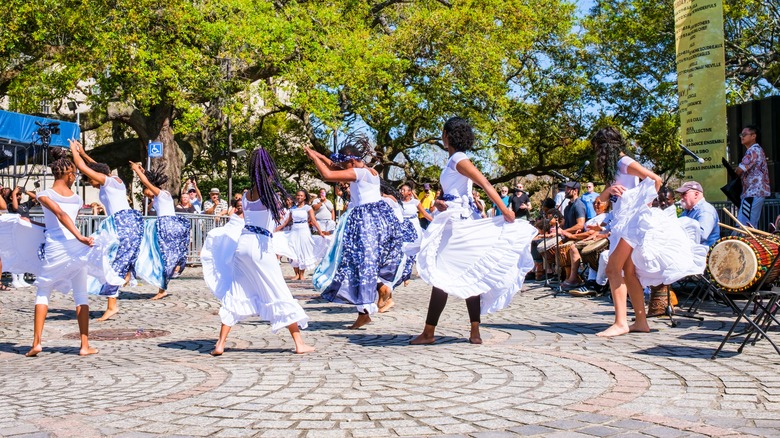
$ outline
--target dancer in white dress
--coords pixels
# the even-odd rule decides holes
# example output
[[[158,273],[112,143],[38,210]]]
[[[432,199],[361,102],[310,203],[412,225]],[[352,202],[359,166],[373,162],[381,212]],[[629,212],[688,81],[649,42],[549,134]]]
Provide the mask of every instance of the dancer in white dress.
[[[66,156],[66,152],[60,148],[53,148],[51,152],[54,159],[50,165],[55,180],[52,187],[39,193],[38,198],[43,208],[45,226],[45,242],[40,255],[44,262],[36,279],[37,290],[34,317],[34,338],[32,347],[25,355],[29,357],[35,356],[42,351],[41,338],[48,309],[49,297],[53,290],[64,292],[72,291],[75,303],[81,343],[79,354],[83,356],[98,353],[97,349],[91,348],[88,341],[89,323],[89,312],[87,282],[87,265],[84,260],[94,242],[92,238],[83,236],[75,225],[75,220],[81,205],[81,198],[70,189],[76,179],[76,167]]]
[[[296,275],[291,280],[304,280],[305,271],[316,267],[319,261],[315,253],[315,243],[312,237],[310,226],[314,226],[317,230],[319,237],[324,235],[315,217],[313,209],[308,203],[309,195],[305,190],[299,190],[296,194],[295,200],[296,204],[291,208],[283,221],[274,231],[275,233],[280,232],[290,224],[290,231],[285,233],[288,244],[295,254],[291,264]]]
[[[632,254],[636,245],[632,245],[623,237],[629,228],[636,228],[631,213],[625,211],[623,195],[628,191],[638,186],[640,180],[650,179],[654,184],[651,194],[655,195],[662,185],[662,179],[654,173],[626,155],[626,143],[619,131],[611,126],[597,132],[591,141],[596,154],[596,169],[610,186],[600,193],[599,197],[602,201],[611,200],[613,204],[613,220],[611,226],[609,257],[606,272],[612,295],[615,312],[615,320],[612,326],[596,335],[603,337],[617,336],[630,332],[650,332],[645,310],[643,288],[636,273],[636,267],[632,259]],[[627,316],[627,297],[630,297],[635,316],[635,323],[629,326]]]
[[[453,117],[445,123],[441,140],[451,156],[440,178],[443,194],[435,203],[437,212],[432,223],[427,228],[419,248],[418,271],[422,279],[433,286],[424,330],[410,344],[430,344],[435,342],[435,330],[449,294],[465,299],[471,323],[469,342],[476,344],[482,343],[479,329],[480,315],[494,312],[508,306],[512,298],[520,289],[526,274],[534,265],[530,250],[531,242],[538,230],[525,221],[514,221],[514,212],[505,205],[493,187],[462,151],[471,149],[475,139],[471,126],[463,118]],[[472,197],[472,183],[481,186],[503,215],[493,218],[480,219],[480,212],[475,210]]]
[[[150,300],[158,300],[168,295],[167,287],[175,272],[182,273],[185,268],[190,240],[191,225],[189,219],[176,215],[173,198],[169,192],[160,188],[169,180],[164,174],[164,164],[146,172],[140,163],[130,162],[131,169],[135,172],[143,186],[143,194],[151,201],[157,217],[154,221],[148,221],[145,227],[149,232],[144,234],[144,240],[136,268],[137,274],[146,281],[158,287],[158,293]]]
[[[303,341],[300,330],[307,327],[308,317],[285,283],[274,249],[271,230],[280,222],[281,204],[275,190],[279,189],[284,193],[275,164],[266,151],[261,148],[254,151],[250,158],[250,178],[252,186],[242,199],[245,225],[241,228],[233,225],[233,217],[226,227],[216,228],[209,233],[201,254],[204,278],[221,304],[219,315],[222,322],[218,341],[211,355],[218,356],[224,353],[227,338],[232,326],[246,318],[257,316],[270,322],[273,333],[287,326],[293,338],[296,353],[307,353],[315,350]]]
[[[119,240],[117,250],[113,252],[109,258],[111,269],[107,272],[99,291],[90,290],[90,292],[107,297],[107,309],[97,321],[105,321],[118,313],[118,303],[119,287],[123,284],[129,282],[134,273],[134,266],[139,255],[144,231],[144,223],[142,215],[137,211],[131,208],[128,201],[126,186],[120,178],[110,175],[110,167],[104,163],[98,163],[86,154],[80,142],[73,140],[69,140],[70,148],[73,154],[73,162],[80,171],[85,182],[95,188],[99,188],[99,199],[104,206],[109,217],[101,224],[101,228],[96,234],[105,233]]]

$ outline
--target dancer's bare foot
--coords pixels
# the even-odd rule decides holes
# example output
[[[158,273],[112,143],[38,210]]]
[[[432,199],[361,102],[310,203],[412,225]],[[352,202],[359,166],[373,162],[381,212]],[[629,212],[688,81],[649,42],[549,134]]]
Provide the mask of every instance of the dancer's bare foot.
[[[219,341],[215,346],[214,350],[210,351],[210,355],[215,356],[221,356],[224,352],[224,344],[220,344]]]
[[[480,332],[478,323],[473,323],[471,327],[469,339],[470,344],[481,344],[483,343]]]
[[[352,329],[356,329],[371,322],[370,314],[366,313],[359,313],[359,314],[355,322],[349,327],[347,328]]]
[[[623,335],[629,333],[629,327],[626,325],[622,325],[614,324],[605,330],[596,334],[596,336],[603,337],[611,337]]]
[[[641,324],[637,322],[629,326],[629,332],[633,333],[634,332],[646,333],[650,332],[650,330],[649,325],[648,325],[645,320],[645,323]]]
[[[99,350],[95,348],[88,347],[86,348],[81,348],[79,354],[81,356],[86,356],[90,355],[97,354]]]
[[[31,348],[25,355],[27,357],[34,357],[42,351],[42,346],[40,345],[36,345]]]
[[[435,343],[435,337],[431,335],[430,336],[424,333],[423,333],[413,339],[408,343],[411,345],[429,345]]]
[[[107,320],[114,316],[114,315],[118,313],[118,309],[112,309],[108,308],[101,317],[97,319],[97,321],[102,322]]]
[[[149,299],[152,300],[158,300],[167,296],[169,296],[168,295],[167,291],[160,291],[153,297]]]
[[[313,352],[315,351],[315,347],[304,344],[301,346],[296,346],[295,353],[298,354],[303,354]]]
[[[383,305],[379,307],[378,312],[383,313],[387,311],[394,306],[394,302],[392,298],[390,298],[385,301]]]

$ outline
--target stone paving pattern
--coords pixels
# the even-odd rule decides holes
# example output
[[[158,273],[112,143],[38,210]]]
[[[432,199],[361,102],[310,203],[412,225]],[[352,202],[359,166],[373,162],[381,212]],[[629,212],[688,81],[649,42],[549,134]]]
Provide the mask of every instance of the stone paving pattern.
[[[309,355],[292,355],[292,342],[286,330],[274,335],[266,323],[252,319],[234,327],[224,356],[209,357],[219,329],[218,304],[202,281],[199,268],[188,268],[183,277],[171,282],[171,296],[159,301],[148,301],[156,290],[144,285],[122,289],[120,314],[106,323],[91,322],[91,330],[110,329],[144,333],[159,329],[164,336],[115,341],[92,341],[100,354],[79,358],[74,306],[70,296],[53,295],[44,335],[44,351],[36,358],[24,358],[32,338],[34,287],[0,293],[0,436],[195,436],[326,437],[463,436],[486,438],[534,435],[572,437],[780,436],[780,358],[765,340],[737,355],[735,344],[729,343],[718,360],[709,360],[734,318],[724,306],[708,305],[704,322],[682,319],[676,329],[660,318],[651,321],[652,332],[604,340],[593,335],[612,322],[612,307],[607,298],[541,297],[550,290],[531,281],[508,309],[483,318],[483,345],[467,344],[468,320],[463,301],[451,298],[438,327],[439,342],[432,346],[408,346],[408,341],[422,330],[430,288],[418,278],[394,292],[396,306],[361,330],[346,330],[356,316],[353,308],[323,302],[307,283],[289,283],[312,320],[304,336],[318,351]],[[101,298],[91,297],[91,314],[98,318],[105,305]]]

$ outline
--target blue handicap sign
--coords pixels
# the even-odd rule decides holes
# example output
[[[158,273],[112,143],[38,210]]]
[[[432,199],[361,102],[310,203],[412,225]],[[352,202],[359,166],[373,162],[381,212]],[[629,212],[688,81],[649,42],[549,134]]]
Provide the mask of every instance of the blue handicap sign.
[[[150,142],[148,145],[148,158],[159,158],[163,157],[163,143],[159,142]]]

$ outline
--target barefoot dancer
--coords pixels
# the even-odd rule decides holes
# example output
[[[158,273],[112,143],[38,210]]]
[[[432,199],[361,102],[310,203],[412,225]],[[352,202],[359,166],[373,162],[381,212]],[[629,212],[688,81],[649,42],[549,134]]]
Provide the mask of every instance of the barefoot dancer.
[[[156,236],[145,236],[145,239],[151,238],[156,241],[162,261],[163,268],[161,279],[159,275],[154,278],[144,278],[149,282],[158,286],[159,291],[151,300],[157,300],[168,295],[167,286],[175,271],[181,275],[186,265],[186,259],[189,246],[191,225],[189,219],[176,215],[173,199],[169,192],[159,188],[169,180],[163,173],[164,165],[146,172],[140,163],[130,162],[130,166],[139,178],[144,187],[143,194],[151,200],[157,216],[154,228]],[[152,271],[143,269],[140,265],[147,263],[147,257],[139,257],[138,274],[143,277],[142,272]]]
[[[315,254],[315,246],[310,227],[312,225],[316,228],[319,236],[323,236],[323,233],[315,217],[313,209],[308,202],[309,196],[307,191],[303,190],[298,190],[295,197],[295,205],[291,208],[283,221],[274,231],[276,233],[282,232],[283,229],[289,225],[291,226],[290,231],[285,232],[287,242],[289,246],[295,254],[292,264],[295,274],[292,280],[304,280],[305,271],[317,266],[318,260]]]
[[[538,230],[524,221],[514,222],[514,212],[507,207],[493,187],[463,152],[471,148],[475,140],[471,126],[463,118],[453,117],[445,123],[442,135],[442,142],[450,154],[450,158],[440,177],[443,196],[436,201],[436,213],[421,242],[417,262],[421,278],[433,286],[424,331],[409,343],[414,344],[433,344],[435,330],[449,294],[465,299],[471,324],[469,343],[482,344],[479,328],[480,315],[494,312],[508,306],[513,296],[520,288],[527,272],[534,266],[530,250],[531,242]],[[500,208],[502,215],[494,218],[480,219],[481,215],[474,207],[472,196],[473,182],[483,188],[490,199]]]
[[[44,262],[36,279],[37,290],[34,317],[34,338],[32,347],[26,355],[31,358],[42,351],[41,339],[48,308],[48,302],[51,291],[55,289],[65,292],[72,290],[75,303],[81,343],[79,354],[83,356],[98,353],[97,349],[91,348],[88,341],[89,313],[87,282],[87,264],[83,261],[93,243],[93,238],[83,236],[75,226],[75,220],[82,203],[80,197],[70,190],[76,179],[76,168],[72,162],[66,158],[66,152],[60,148],[51,148],[53,161],[50,165],[55,180],[51,189],[40,192],[38,198],[43,208],[45,226],[45,242],[39,255]]]
[[[139,212],[130,208],[125,184],[117,177],[110,176],[110,169],[107,164],[94,162],[84,151],[80,142],[73,140],[69,140],[74,162],[83,175],[82,177],[93,187],[99,188],[99,198],[109,216],[101,225],[104,233],[115,234],[120,243],[110,262],[112,268],[106,277],[106,283],[102,285],[99,291],[99,295],[108,297],[106,311],[98,321],[104,321],[110,318],[118,312],[117,298],[119,294],[119,286],[129,281],[129,276],[134,274],[134,266],[138,257],[144,229],[143,218]],[[88,165],[85,160],[89,161]]]
[[[250,178],[252,186],[242,199],[245,226],[237,228],[232,217],[228,225],[213,229],[208,235],[201,254],[204,278],[214,294],[221,301],[220,318],[222,323],[218,340],[211,355],[218,356],[224,353],[227,338],[232,326],[244,319],[254,316],[269,321],[273,333],[287,326],[295,345],[295,352],[301,354],[315,350],[303,341],[300,330],[307,327],[308,317],[285,283],[275,252],[271,230],[280,222],[281,201],[274,191],[278,189],[285,195],[275,164],[266,151],[260,147],[252,153],[250,159]],[[240,218],[236,217],[235,222],[240,224]]]
[[[348,210],[341,219],[332,244],[313,276],[313,283],[325,299],[332,302],[357,305],[358,317],[350,329],[356,329],[370,322],[370,314],[378,311],[377,300],[383,303],[388,299],[401,258],[401,236],[399,223],[388,203],[382,201],[380,190],[380,178],[377,172],[366,165],[362,160],[369,147],[368,140],[363,137],[349,137],[337,154],[333,154],[330,159],[308,147],[304,149],[326,182],[349,182],[351,197]]]
[[[591,142],[596,154],[596,168],[605,182],[612,184],[600,194],[599,199],[603,202],[612,199],[614,219],[610,237],[609,261],[606,268],[606,272],[611,290],[615,311],[615,320],[612,326],[596,335],[603,337],[609,337],[625,334],[630,331],[649,332],[644,303],[643,288],[637,275],[632,256],[634,248],[623,236],[632,228],[637,228],[633,223],[635,212],[627,211],[623,207],[623,195],[629,190],[638,186],[640,180],[651,179],[654,183],[654,189],[651,193],[656,194],[662,183],[661,178],[626,155],[626,143],[621,134],[613,127],[606,127],[597,132]],[[627,316],[627,297],[630,297],[635,316],[635,323],[629,326]]]

